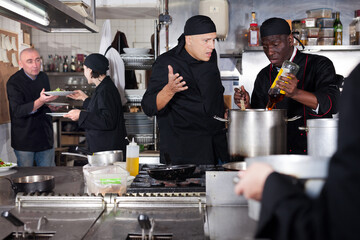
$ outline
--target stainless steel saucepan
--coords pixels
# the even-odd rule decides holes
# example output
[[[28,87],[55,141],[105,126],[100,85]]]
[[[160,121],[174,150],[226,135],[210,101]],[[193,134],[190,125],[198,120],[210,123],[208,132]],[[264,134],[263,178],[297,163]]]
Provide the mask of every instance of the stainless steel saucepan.
[[[122,150],[112,150],[110,151],[106,151],[96,152],[91,155],[86,155],[78,153],[76,153],[62,152],[61,154],[65,155],[76,156],[86,158],[91,166],[105,166],[112,165],[114,162],[123,161],[123,154]]]

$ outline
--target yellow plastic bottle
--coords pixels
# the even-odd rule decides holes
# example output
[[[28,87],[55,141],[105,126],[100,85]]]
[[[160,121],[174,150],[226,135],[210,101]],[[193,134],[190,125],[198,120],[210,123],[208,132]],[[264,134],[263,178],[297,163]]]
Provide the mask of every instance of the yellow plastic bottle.
[[[132,142],[130,142],[128,146],[127,144],[126,157],[126,169],[132,177],[138,175],[139,171],[139,147],[135,141],[133,137]]]

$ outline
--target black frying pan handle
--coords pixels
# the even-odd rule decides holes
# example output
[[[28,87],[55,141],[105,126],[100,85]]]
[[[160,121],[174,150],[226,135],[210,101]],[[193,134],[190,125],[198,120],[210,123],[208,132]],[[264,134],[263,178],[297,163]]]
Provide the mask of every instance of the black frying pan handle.
[[[172,163],[170,156],[170,154],[165,152],[164,155],[165,160],[166,164],[166,166],[171,167]]]
[[[14,215],[8,211],[3,211],[5,212],[2,212],[1,216],[6,219],[10,222],[15,226],[19,227],[24,225],[24,222],[23,222],[18,218]]]

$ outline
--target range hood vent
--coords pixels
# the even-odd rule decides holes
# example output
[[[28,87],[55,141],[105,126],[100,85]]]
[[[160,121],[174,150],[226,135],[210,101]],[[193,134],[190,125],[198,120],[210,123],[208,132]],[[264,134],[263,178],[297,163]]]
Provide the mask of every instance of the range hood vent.
[[[34,28],[47,32],[99,32],[99,28],[95,25],[95,0],[92,0],[92,16],[85,17],[80,14],[62,2],[57,0],[0,0],[0,15],[4,16]]]

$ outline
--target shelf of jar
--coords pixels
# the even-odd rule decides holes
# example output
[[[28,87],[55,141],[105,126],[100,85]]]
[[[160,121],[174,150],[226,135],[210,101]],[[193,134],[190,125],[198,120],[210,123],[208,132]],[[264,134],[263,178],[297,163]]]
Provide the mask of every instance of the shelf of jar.
[[[303,50],[301,46],[296,46],[299,50],[303,51],[355,51],[360,50],[360,45],[320,45],[308,46],[306,45],[304,50]],[[243,51],[263,51],[263,47],[261,46],[257,46],[255,47],[245,47],[245,50]]]

